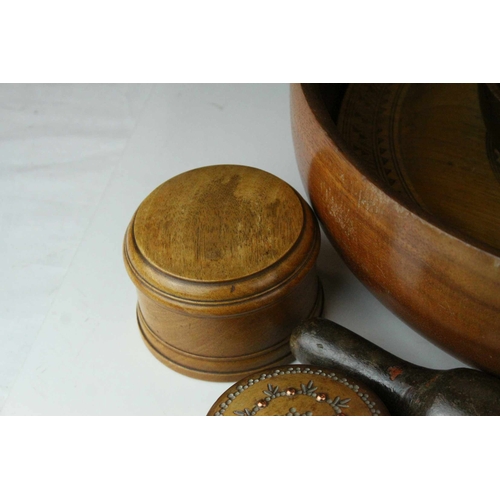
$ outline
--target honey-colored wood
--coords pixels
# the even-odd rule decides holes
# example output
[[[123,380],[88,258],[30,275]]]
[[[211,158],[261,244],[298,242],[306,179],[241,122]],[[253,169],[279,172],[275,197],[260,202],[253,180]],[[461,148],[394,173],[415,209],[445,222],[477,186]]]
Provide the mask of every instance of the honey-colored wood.
[[[237,382],[222,394],[208,412],[207,416],[373,416],[388,415],[387,408],[375,393],[364,385],[341,372],[308,365],[286,365],[265,371],[259,371]]]
[[[500,184],[496,171],[496,159],[490,153],[475,86],[395,85],[350,86],[344,96],[337,86],[297,85],[292,86],[292,121],[297,160],[313,206],[331,241],[352,270],[382,302],[418,331],[452,354],[471,364],[500,375],[500,220],[499,216]]]
[[[164,273],[184,279],[205,282],[216,282],[241,279],[266,269],[282,258],[297,240],[304,224],[304,216],[300,199],[294,193],[291,187],[276,177],[268,175],[264,186],[261,171],[256,169],[236,169],[228,164],[211,168],[204,168],[192,170],[170,180],[150,194],[140,207],[135,218],[134,236],[139,250],[151,264]]]
[[[125,237],[124,256],[127,269],[138,290],[138,322],[145,343],[155,356],[170,367],[184,374],[203,379],[233,381],[259,368],[279,364],[291,359],[288,340],[294,326],[303,319],[321,312],[322,294],[315,267],[320,241],[317,222],[310,208],[298,193],[277,177],[256,168],[231,165],[218,165],[188,171],[162,184],[145,199],[132,219]]]
[[[343,100],[338,120],[339,133],[362,162],[392,190],[440,221],[448,227],[453,228],[482,243],[500,251],[500,157],[497,159],[491,143],[486,136],[486,130],[479,107],[477,86],[472,84],[359,84],[350,86]]]

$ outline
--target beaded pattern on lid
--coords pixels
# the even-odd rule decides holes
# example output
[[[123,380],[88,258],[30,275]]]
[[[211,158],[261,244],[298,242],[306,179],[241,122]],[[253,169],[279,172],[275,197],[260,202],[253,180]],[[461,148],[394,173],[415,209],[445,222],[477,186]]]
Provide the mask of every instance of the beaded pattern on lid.
[[[356,384],[341,375],[337,376],[335,373],[311,367],[295,366],[288,366],[275,369],[268,373],[263,373],[254,378],[250,378],[236,386],[234,391],[229,393],[217,406],[214,416],[224,416],[230,414],[238,416],[254,416],[266,408],[270,409],[274,400],[290,398],[290,405],[285,416],[314,416],[314,410],[317,404],[327,405],[333,410],[330,414],[340,416],[348,416],[347,410],[352,406],[351,402],[352,398],[342,397],[335,394],[324,392],[326,385],[321,383],[322,389],[318,390],[319,385],[309,378],[306,383],[307,377],[316,376],[324,377],[328,381],[335,382],[328,385],[330,390],[338,389],[337,383],[353,392],[352,396],[358,398],[368,410],[373,417],[386,413],[380,410],[375,399],[365,392]],[[262,391],[264,397],[256,402],[253,406],[235,409],[231,407],[243,393],[262,381],[268,381],[267,388]],[[289,374],[300,374],[304,382],[297,383],[297,388],[293,387],[281,389],[278,384],[273,385],[272,380]],[[298,396],[305,396],[311,399],[310,403],[301,402],[302,410],[297,409],[298,404],[293,404]],[[320,414],[328,414],[323,410]]]

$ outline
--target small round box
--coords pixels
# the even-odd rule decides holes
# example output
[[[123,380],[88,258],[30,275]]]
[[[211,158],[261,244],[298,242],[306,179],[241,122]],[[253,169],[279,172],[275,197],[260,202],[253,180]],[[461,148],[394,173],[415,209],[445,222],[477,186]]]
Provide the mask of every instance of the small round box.
[[[134,215],[125,235],[124,258],[127,270],[138,291],[137,319],[144,341],[153,354],[166,365],[183,374],[204,380],[234,381],[259,369],[277,365],[292,359],[288,339],[295,325],[306,318],[321,314],[323,295],[315,266],[320,244],[319,226],[311,209],[300,195],[286,183],[273,175],[255,168],[235,165],[216,165],[188,171],[169,180],[152,192],[142,203]]]

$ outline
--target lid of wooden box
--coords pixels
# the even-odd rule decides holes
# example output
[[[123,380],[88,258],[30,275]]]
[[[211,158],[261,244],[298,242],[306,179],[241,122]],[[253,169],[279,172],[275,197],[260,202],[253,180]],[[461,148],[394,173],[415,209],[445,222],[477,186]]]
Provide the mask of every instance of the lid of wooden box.
[[[318,368],[314,366],[297,364],[281,366],[257,372],[240,380],[226,390],[217,400],[208,412],[207,416],[370,416],[389,415],[388,410],[376,394],[362,384],[341,372]]]
[[[285,292],[286,287],[278,286],[302,276],[314,265],[319,249],[319,228],[312,212],[301,196],[290,186],[276,176],[256,168],[236,165],[216,165],[196,169],[183,173],[163,183],[146,198],[135,213],[127,232],[124,250],[125,258],[130,275],[140,289],[158,299],[171,299],[195,302],[235,302],[263,294]]]

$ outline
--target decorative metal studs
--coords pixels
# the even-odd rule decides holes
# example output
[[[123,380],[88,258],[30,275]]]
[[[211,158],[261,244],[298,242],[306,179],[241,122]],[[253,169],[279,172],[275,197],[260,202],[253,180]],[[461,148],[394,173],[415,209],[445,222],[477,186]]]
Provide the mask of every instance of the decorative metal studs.
[[[334,372],[325,372],[311,367],[292,366],[276,369],[271,373],[264,373],[251,379],[247,379],[243,385],[241,384],[219,404],[219,408],[215,415],[222,416],[230,412],[235,415],[242,416],[253,416],[265,408],[272,406],[272,400],[285,396],[309,396],[319,403],[323,402],[332,407],[337,416],[348,416],[343,410],[349,408],[351,399],[347,398],[343,399],[339,396],[318,392],[313,380],[307,378],[295,387],[290,387],[286,389],[282,389],[266,380],[288,374],[319,375],[343,385],[352,390],[367,406],[372,415],[377,416],[381,413],[376,407],[375,402],[371,400],[369,395],[360,391],[360,387],[344,377],[338,377]],[[237,397],[256,384],[265,381],[262,391],[266,397],[258,402],[251,408],[246,408],[234,411],[232,403],[236,403]],[[287,415],[299,415],[299,411],[293,412],[289,411]],[[306,411],[305,415],[310,415]]]

